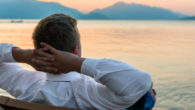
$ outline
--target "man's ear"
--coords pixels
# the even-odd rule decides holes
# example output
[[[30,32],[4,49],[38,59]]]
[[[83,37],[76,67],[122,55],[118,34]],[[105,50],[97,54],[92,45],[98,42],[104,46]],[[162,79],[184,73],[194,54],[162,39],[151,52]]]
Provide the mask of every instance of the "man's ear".
[[[76,45],[73,51],[73,54],[78,55],[78,46]]]

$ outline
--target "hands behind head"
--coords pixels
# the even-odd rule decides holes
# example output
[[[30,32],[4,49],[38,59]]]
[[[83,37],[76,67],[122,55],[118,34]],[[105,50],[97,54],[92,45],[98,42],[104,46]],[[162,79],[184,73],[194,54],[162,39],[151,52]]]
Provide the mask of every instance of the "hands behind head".
[[[52,47],[49,45],[45,43],[41,43],[41,45],[43,48],[36,50],[34,50],[33,55],[34,53],[32,60],[33,67],[37,70],[52,73],[57,74],[62,73],[66,73],[71,71],[75,71],[80,72],[81,66],[84,59],[77,56],[71,53],[57,50]]]

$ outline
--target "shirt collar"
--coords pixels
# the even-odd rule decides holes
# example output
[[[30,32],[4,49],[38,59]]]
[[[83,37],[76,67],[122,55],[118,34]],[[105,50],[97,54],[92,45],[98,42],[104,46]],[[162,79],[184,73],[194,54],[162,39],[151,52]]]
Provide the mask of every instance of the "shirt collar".
[[[47,73],[47,81],[71,81],[79,77],[81,75],[79,73],[75,72],[70,72],[68,73],[64,73],[57,75],[49,73]]]

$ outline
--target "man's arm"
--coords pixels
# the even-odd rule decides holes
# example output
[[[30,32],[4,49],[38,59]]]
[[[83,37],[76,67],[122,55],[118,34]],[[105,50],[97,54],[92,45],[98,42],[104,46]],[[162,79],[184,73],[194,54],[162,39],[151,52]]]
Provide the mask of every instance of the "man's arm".
[[[98,82],[105,85],[111,90],[115,93],[120,96],[134,96],[138,95],[138,97],[140,97],[144,95],[150,89],[152,82],[150,75],[133,67],[129,65],[118,61],[107,59],[99,59],[101,60],[95,59],[86,59],[83,63],[81,68],[81,72],[84,73],[84,74],[92,77]]]
[[[31,61],[33,54],[33,50],[29,49],[20,49],[20,48],[15,46],[11,44],[5,43],[0,43],[0,63],[16,63],[14,62],[21,63],[26,63],[32,65]]]
[[[15,62],[14,57],[13,59],[12,54],[9,53],[12,51],[13,45],[12,44],[0,43],[0,63],[9,62]]]
[[[4,89],[5,90],[9,93],[17,98],[25,100],[29,100],[30,99],[33,92],[31,91],[37,90],[38,87],[41,82],[45,77],[45,75],[41,73],[39,74],[33,73],[33,71],[29,71],[24,69],[20,66],[16,64],[16,61],[20,62],[24,62],[29,58],[23,53],[21,53],[22,51],[10,44],[2,43],[0,43],[0,88]],[[16,57],[13,57],[14,56]],[[25,57],[27,58],[24,58]]]
[[[10,59],[15,59],[11,62],[24,63],[31,65],[34,69],[39,70],[39,68],[37,66],[32,63],[32,58],[37,58],[38,56],[35,55],[35,50],[29,49],[22,49],[18,47],[13,47],[12,50],[12,57],[11,55]],[[48,54],[43,54],[47,56],[47,57],[38,57],[43,59],[46,61],[52,61],[51,56]]]
[[[55,67],[58,68],[59,72],[63,72],[66,73],[72,71],[76,71],[92,77],[98,82],[102,84],[102,85],[92,82],[94,81],[83,80],[77,81],[72,85],[80,85],[78,86],[73,87],[75,92],[75,96],[81,97],[80,101],[81,100],[84,100],[82,101],[89,100],[82,104],[90,105],[86,103],[94,104],[96,108],[99,103],[99,107],[104,105],[103,101],[104,102],[107,103],[105,102],[113,103],[107,105],[108,108],[113,106],[114,107],[125,107],[133,105],[135,102],[139,100],[142,96],[148,92],[151,86],[152,82],[150,75],[146,73],[132,67],[127,64],[117,61],[106,59],[96,60],[98,59],[89,59],[81,58],[77,56],[70,53],[66,52],[59,51],[46,44],[43,44],[43,47],[48,48],[48,50],[52,53],[55,60],[56,61],[52,62]],[[44,66],[44,61],[40,59],[33,60],[39,65],[43,67],[41,69],[51,71],[53,67],[49,67],[45,65]],[[88,99],[85,97],[89,97],[93,99]]]
[[[25,50],[21,49],[18,47],[13,47],[12,50],[12,55],[15,61],[19,63],[23,63],[32,64],[31,61],[33,54],[33,50],[28,49],[30,50]]]

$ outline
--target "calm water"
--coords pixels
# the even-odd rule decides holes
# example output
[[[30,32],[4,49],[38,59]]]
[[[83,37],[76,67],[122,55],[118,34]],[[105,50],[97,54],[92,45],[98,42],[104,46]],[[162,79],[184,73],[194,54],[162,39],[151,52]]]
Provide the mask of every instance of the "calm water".
[[[83,57],[105,58],[104,57],[115,59],[126,62],[131,65],[141,69],[151,74],[154,82],[154,88],[156,88],[157,94],[157,101],[156,108],[171,110],[194,110],[195,106],[195,21],[79,21],[78,25],[81,35]],[[26,23],[18,24],[4,23],[0,23],[0,43],[5,42],[12,43],[23,48],[33,48],[31,36],[36,23]],[[1,94],[6,95],[8,94],[3,91],[0,91]],[[29,66],[23,65],[26,69],[31,69]]]

